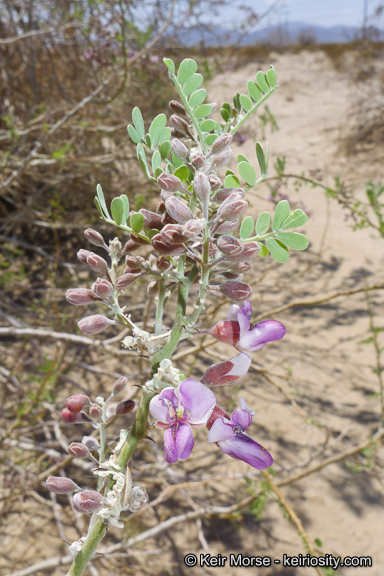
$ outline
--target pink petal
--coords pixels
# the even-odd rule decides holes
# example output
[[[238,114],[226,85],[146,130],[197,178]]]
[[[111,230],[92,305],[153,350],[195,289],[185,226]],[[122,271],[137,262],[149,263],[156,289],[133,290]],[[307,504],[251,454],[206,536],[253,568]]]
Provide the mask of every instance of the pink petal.
[[[189,425],[181,423],[177,426],[173,426],[166,431],[164,435],[164,452],[165,458],[168,463],[172,463],[177,462],[178,459],[185,459],[189,457],[194,445],[193,435]]]
[[[247,411],[251,416],[255,416],[255,411],[250,408],[247,404],[245,400],[241,397],[240,400],[239,405],[240,403],[240,408]]]
[[[229,420],[222,417],[218,417],[214,422],[209,432],[208,437],[208,442],[212,443],[226,441],[234,437],[233,427]]]
[[[268,321],[263,321],[258,324],[251,330],[248,333],[241,337],[236,347],[240,350],[254,351],[259,349],[264,346],[267,342],[279,340],[283,337],[286,331],[284,325],[277,321],[273,320],[266,320]]]
[[[182,382],[179,387],[179,395],[180,403],[184,408],[188,418],[189,423],[193,426],[201,426],[206,424],[213,410],[216,403],[216,398],[212,391],[210,390],[200,382],[191,378]]]
[[[168,424],[172,421],[169,416],[169,408],[167,403],[170,402],[177,407],[177,397],[174,388],[169,387],[162,390],[160,394],[156,396],[150,401],[149,408],[150,413],[153,418],[157,421],[164,424]]]
[[[231,424],[242,429],[243,431],[247,429],[252,422],[252,416],[248,411],[241,409],[237,409],[232,413],[231,420]]]
[[[206,371],[201,380],[202,383],[213,386],[220,386],[237,382],[243,379],[247,373],[252,360],[250,356],[246,353],[241,353],[231,359],[212,366]]]

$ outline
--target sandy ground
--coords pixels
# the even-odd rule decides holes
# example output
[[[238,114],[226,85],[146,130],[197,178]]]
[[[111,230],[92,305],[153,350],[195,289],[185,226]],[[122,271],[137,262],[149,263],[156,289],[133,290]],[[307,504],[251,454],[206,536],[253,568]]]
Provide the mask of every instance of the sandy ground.
[[[304,185],[296,192],[293,179],[281,190],[294,205],[304,204],[311,216],[304,228],[311,244],[306,253],[296,255],[283,265],[260,260],[253,273],[255,315],[268,313],[287,325],[287,334],[282,342],[267,347],[253,356],[257,365],[268,371],[269,383],[254,369],[241,389],[220,389],[219,400],[235,405],[241,395],[257,412],[249,433],[272,452],[275,459],[276,481],[295,475],[366,440],[377,428],[379,414],[378,379],[372,372],[375,360],[374,347],[358,343],[368,336],[369,321],[364,293],[340,297],[318,306],[293,309],[274,314],[272,310],[295,300],[316,300],[327,294],[354,289],[384,281],[382,240],[376,240],[370,230],[352,231],[342,209],[334,200],[327,200],[322,189]],[[268,63],[254,63],[216,77],[208,84],[209,98],[215,102],[230,101],[235,91],[244,92],[247,80],[272,63],[277,71],[280,86],[268,103],[280,130],[266,133],[271,152],[271,167],[278,156],[286,156],[288,173],[312,173],[331,186],[336,175],[361,193],[366,180],[384,178],[379,154],[345,158],[340,140],[347,130],[356,96],[356,87],[351,81],[348,69],[336,71],[323,53],[302,52],[296,55],[272,55]],[[372,568],[342,568],[338,573],[344,576],[382,576],[384,571],[383,520],[384,484],[382,447],[368,454],[355,456],[325,467],[280,489],[312,540],[320,539],[322,553],[337,556],[372,556]],[[163,536],[150,547],[161,550],[146,560],[153,574],[180,574],[193,576],[224,573],[230,576],[263,575],[304,576],[315,572],[313,568],[288,568],[276,563],[270,568],[220,568],[185,568],[182,561],[184,554],[193,553],[260,555],[282,560],[284,555],[306,554],[307,550],[292,522],[288,519],[272,494],[258,523],[245,511],[237,523],[224,519],[177,527],[170,532],[179,554],[172,553],[172,545],[162,556]],[[239,475],[214,485],[220,505],[230,505],[236,501],[238,490],[245,493],[240,474],[249,474],[249,466],[228,458],[218,461],[211,473]],[[255,117],[247,131],[248,138],[238,151],[255,160],[254,141],[263,137]],[[271,207],[268,188],[264,185],[249,197],[254,216]],[[29,541],[26,535],[25,550],[30,563],[59,552]],[[196,449],[186,468],[208,461],[217,448],[203,444],[203,450]],[[372,293],[376,325],[383,325],[382,294]],[[228,358],[233,350],[217,344],[208,353],[211,358]],[[12,535],[20,528],[16,521],[4,545],[12,546]],[[114,574],[102,563],[99,574]],[[171,484],[178,477],[176,471],[168,474]],[[44,542],[52,544],[58,539],[56,534]],[[41,520],[46,528],[50,521],[48,517]],[[132,574],[128,567],[119,573]],[[194,496],[199,500],[200,492],[197,488]],[[54,574],[64,574],[64,569],[58,569]],[[162,459],[160,443],[158,457]],[[257,480],[259,473],[250,476]]]

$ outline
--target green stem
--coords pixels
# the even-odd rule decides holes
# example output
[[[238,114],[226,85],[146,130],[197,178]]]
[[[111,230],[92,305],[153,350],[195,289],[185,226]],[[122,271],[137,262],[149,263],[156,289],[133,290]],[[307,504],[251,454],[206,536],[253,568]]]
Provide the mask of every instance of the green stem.
[[[275,86],[268,91],[245,115],[229,132],[233,136],[236,132],[248,119],[268,98],[277,88],[279,86]]]
[[[155,334],[157,334],[161,333],[162,329],[162,321],[164,309],[164,302],[166,290],[166,285],[164,281],[163,280],[160,284],[159,290],[156,310],[155,327]]]

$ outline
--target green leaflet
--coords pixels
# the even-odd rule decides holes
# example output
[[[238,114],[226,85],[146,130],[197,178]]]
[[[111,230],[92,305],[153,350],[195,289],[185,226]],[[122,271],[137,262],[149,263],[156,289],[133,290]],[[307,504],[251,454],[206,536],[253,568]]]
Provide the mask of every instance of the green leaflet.
[[[256,223],[256,235],[258,236],[262,236],[268,232],[270,225],[271,221],[271,217],[269,212],[262,212],[259,216]]]
[[[143,118],[140,109],[137,107],[135,107],[132,112],[132,120],[136,130],[140,137],[143,138],[145,137],[145,130]]]
[[[210,104],[203,104],[199,106],[194,110],[194,114],[195,118],[200,119],[204,118],[212,113],[212,105]]]
[[[254,186],[256,182],[257,178],[255,170],[249,162],[248,162],[243,161],[238,164],[238,170],[240,175],[243,179],[248,185],[249,186]]]
[[[253,233],[255,227],[255,223],[253,218],[250,216],[246,216],[242,222],[240,229],[240,237],[243,241],[244,240],[250,237]]]
[[[192,93],[189,99],[189,105],[193,108],[194,108],[202,104],[206,98],[207,97],[207,93],[205,89],[199,89]]]
[[[187,58],[181,62],[179,67],[177,75],[177,79],[180,84],[184,84],[193,76],[197,69],[197,63],[193,59]]]
[[[143,227],[144,221],[144,215],[138,212],[133,214],[132,215],[130,219],[130,226],[135,233],[140,233]]]
[[[287,219],[290,214],[290,206],[288,201],[286,200],[282,200],[276,205],[272,228],[273,228],[274,231],[279,230],[284,221]]]
[[[309,242],[305,235],[300,233],[294,232],[279,232],[277,235],[278,240],[280,240],[285,245],[294,250],[304,250],[309,246]]]
[[[200,73],[195,73],[185,84],[183,88],[183,91],[186,96],[188,96],[198,89],[201,85],[203,82],[203,77]]]
[[[99,183],[96,188],[97,198],[100,209],[102,210],[101,214],[103,213],[106,218],[110,217],[106,204],[104,196],[101,185]]]
[[[167,120],[165,114],[160,114],[155,117],[150,126],[148,132],[151,138],[151,142],[152,146],[156,146],[159,142],[160,137],[163,131],[166,126]]]
[[[258,86],[262,92],[267,93],[270,91],[270,86],[267,80],[267,78],[263,71],[258,71],[256,74],[256,82]]]
[[[113,220],[119,225],[124,224],[125,226],[126,222],[126,219],[124,218],[125,214],[125,209],[124,202],[121,197],[117,197],[112,200],[111,205],[111,211]]]
[[[264,241],[273,259],[280,263],[286,262],[289,258],[289,252],[285,245],[278,240],[273,238],[269,238]]]
[[[307,221],[308,220],[308,216],[300,209],[295,209],[290,215],[284,222],[280,229],[284,230],[294,228],[304,225]]]
[[[128,125],[127,128],[128,133],[132,141],[136,144],[140,143],[142,140],[139,134],[135,128],[131,125]]]

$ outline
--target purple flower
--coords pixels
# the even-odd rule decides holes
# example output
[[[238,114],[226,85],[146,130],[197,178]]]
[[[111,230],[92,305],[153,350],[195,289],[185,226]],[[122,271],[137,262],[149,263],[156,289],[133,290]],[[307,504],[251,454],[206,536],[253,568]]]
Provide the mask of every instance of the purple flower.
[[[198,427],[206,424],[216,404],[215,395],[199,381],[190,378],[183,381],[176,390],[172,387],[165,388],[151,400],[149,407],[151,416],[156,420],[155,426],[166,430],[164,437],[164,452],[166,461],[171,463],[188,458],[194,446],[194,442],[191,427]]]
[[[217,418],[210,429],[208,437],[208,441],[212,443],[217,443],[223,452],[236,459],[242,460],[257,469],[261,470],[272,465],[273,459],[271,455],[267,450],[244,433],[251,423],[255,412],[249,408],[242,397],[240,400],[240,408],[233,412],[230,420],[222,416]]]
[[[247,300],[239,304],[235,304],[230,307],[228,311],[228,319],[220,322],[210,329],[208,333],[219,340],[234,345],[240,352],[250,352],[258,350],[264,346],[267,342],[279,340],[284,336],[286,330],[283,324],[275,320],[268,320],[260,322],[252,327],[250,320],[252,313],[251,303]]]

